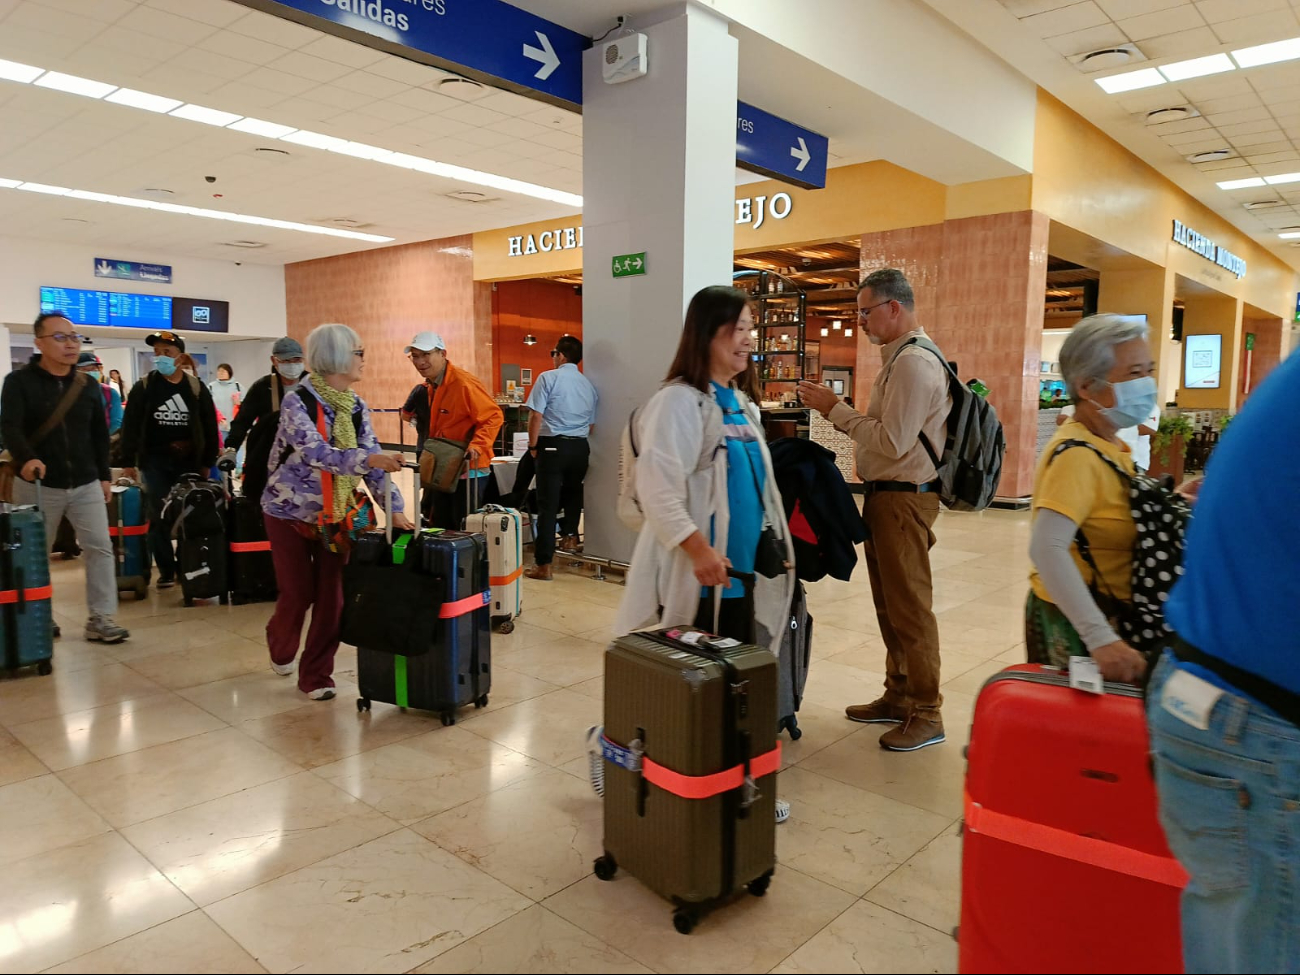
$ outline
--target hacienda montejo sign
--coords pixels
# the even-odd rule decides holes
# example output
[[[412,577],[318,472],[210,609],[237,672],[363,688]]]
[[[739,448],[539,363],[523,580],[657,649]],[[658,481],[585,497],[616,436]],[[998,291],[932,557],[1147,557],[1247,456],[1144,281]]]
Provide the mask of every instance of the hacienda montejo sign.
[[[1176,242],[1231,272],[1238,279],[1244,278],[1247,268],[1246,261],[1175,219],[1173,223],[1172,239]]]
[[[568,249],[581,249],[583,245],[583,229],[580,225],[573,227],[564,227],[533,234],[516,235],[508,237],[508,257],[517,257]],[[767,219],[782,220],[791,214],[793,202],[789,193],[779,192],[770,196],[760,196],[736,200],[736,225],[748,225],[756,231]]]

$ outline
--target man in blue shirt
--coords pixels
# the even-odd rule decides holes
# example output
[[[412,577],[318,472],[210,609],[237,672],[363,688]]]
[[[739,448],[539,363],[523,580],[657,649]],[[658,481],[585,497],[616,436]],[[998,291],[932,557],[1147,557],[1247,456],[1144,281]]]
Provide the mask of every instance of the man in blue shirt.
[[[1167,601],[1166,618],[1179,637],[1157,667],[1149,689],[1148,706],[1161,819],[1172,850],[1191,877],[1182,897],[1182,932],[1186,972],[1300,972],[1300,954],[1293,900],[1300,892],[1300,632],[1300,522],[1295,509],[1295,486],[1300,480],[1300,429],[1293,402],[1300,375],[1300,355],[1292,355],[1259,387],[1232,422],[1212,456],[1187,534],[1183,575]]]
[[[530,410],[529,431],[529,452],[535,457],[539,509],[535,542],[535,564],[524,572],[529,579],[552,580],[552,562],[556,546],[556,517],[563,510],[561,551],[579,552],[578,531],[583,504],[583,484],[589,461],[588,436],[594,422],[598,399],[595,387],[577,368],[582,358],[582,344],[579,339],[566,335],[558,341],[551,355],[557,367],[540,375],[526,404]]]

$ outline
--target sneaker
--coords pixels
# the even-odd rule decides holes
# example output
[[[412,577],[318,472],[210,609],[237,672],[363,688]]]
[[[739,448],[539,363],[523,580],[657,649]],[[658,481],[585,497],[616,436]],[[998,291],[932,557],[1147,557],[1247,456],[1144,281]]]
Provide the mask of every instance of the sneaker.
[[[545,565],[533,565],[525,569],[524,576],[530,579],[542,581],[553,581],[552,567],[549,563]]]
[[[848,706],[845,710],[846,716],[851,720],[863,723],[887,723],[896,724],[904,722],[909,714],[906,706],[892,703],[882,698],[868,704]]]
[[[775,799],[775,822],[778,824],[785,822],[789,817],[790,813],[790,804],[787,800]]]
[[[589,780],[597,796],[603,798],[604,784],[604,765],[603,752],[601,746],[601,738],[603,734],[603,726],[593,726],[588,729],[586,734]]]
[[[156,587],[158,590],[169,589],[175,586],[176,582],[174,577],[168,577],[160,576],[156,583]]]
[[[283,676],[291,675],[295,669],[295,663],[291,662],[283,665],[272,661],[271,666],[272,670],[278,675]]]
[[[308,699],[319,701],[331,700],[336,696],[334,687],[323,687],[307,692]]]
[[[880,736],[880,746],[887,750],[899,752],[910,752],[941,743],[946,740],[942,719],[937,712],[930,712],[932,716],[928,716],[918,711],[912,711],[901,726],[889,730]]]
[[[92,616],[87,621],[84,633],[85,640],[103,642],[107,644],[114,644],[122,642],[128,638],[130,634],[125,628],[117,624],[110,616]]]

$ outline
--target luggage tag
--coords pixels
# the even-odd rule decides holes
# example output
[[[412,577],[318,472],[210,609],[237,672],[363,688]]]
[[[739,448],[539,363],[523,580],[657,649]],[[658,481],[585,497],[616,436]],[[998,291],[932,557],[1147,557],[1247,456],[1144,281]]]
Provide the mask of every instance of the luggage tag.
[[[1069,658],[1069,684],[1072,688],[1095,694],[1105,694],[1104,682],[1097,664],[1093,658],[1089,656],[1076,655]]]

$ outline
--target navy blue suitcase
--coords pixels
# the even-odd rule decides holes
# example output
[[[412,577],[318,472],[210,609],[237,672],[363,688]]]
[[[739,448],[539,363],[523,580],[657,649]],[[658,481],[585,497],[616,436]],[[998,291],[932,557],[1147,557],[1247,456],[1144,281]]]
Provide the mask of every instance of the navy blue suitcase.
[[[39,674],[46,675],[52,672],[53,640],[52,594],[44,518],[39,506],[18,506],[0,503],[0,664],[8,670],[35,665]]]

